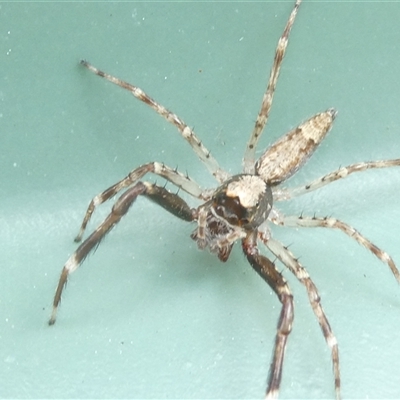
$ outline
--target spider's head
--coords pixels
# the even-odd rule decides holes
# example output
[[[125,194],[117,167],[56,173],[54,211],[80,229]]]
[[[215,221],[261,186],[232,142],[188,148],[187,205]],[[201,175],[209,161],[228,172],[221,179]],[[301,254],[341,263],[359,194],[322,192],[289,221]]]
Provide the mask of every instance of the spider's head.
[[[272,192],[269,186],[258,176],[246,174],[240,174],[232,177],[217,189],[212,199],[212,208],[216,215],[220,217],[231,225],[242,227],[247,230],[255,229],[267,219],[273,204]]]

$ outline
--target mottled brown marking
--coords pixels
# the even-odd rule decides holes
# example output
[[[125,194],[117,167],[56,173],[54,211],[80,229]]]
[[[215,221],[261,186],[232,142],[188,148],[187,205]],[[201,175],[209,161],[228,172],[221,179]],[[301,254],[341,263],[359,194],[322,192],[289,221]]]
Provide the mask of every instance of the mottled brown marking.
[[[260,157],[256,164],[256,173],[262,177],[269,185],[276,185],[292,176],[309,158],[324,138],[330,129],[334,120],[336,113],[332,108],[324,112],[316,115],[311,118],[279,139],[267,149],[265,153]]]

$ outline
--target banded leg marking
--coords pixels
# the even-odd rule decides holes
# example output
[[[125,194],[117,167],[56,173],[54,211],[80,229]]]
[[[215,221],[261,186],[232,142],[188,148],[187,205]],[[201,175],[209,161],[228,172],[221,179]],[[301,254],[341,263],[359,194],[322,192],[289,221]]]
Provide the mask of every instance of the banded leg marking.
[[[175,170],[168,167],[163,164],[156,162],[152,162],[143,165],[133,170],[124,178],[93,198],[88,207],[79,232],[75,239],[75,243],[81,241],[83,235],[89,221],[96,207],[102,204],[114,196],[122,190],[132,185],[148,173],[153,173],[164,178],[191,195],[199,199],[207,200],[210,196],[211,192],[206,190],[202,190],[198,184],[188,177]]]
[[[389,267],[395,278],[400,284],[400,273],[391,256],[373,243],[351,226],[335,218],[329,217],[322,218],[301,216],[302,217],[290,216],[283,216],[281,213],[278,218],[271,218],[271,221],[278,225],[293,227],[304,227],[308,228],[315,227],[330,228],[337,229],[356,241],[361,245],[368,250]]]
[[[93,73],[130,92],[136,98],[149,106],[161,116],[178,129],[181,135],[190,145],[196,154],[215,178],[221,183],[229,177],[228,173],[222,170],[215,158],[211,154],[209,150],[205,147],[195,133],[183,120],[150,97],[141,89],[127,82],[113,76],[95,67],[83,59],[80,63]]]
[[[288,20],[282,35],[279,40],[275,51],[275,55],[273,65],[270,74],[268,85],[262,101],[261,108],[257,117],[256,123],[246,147],[243,161],[244,171],[246,173],[254,173],[254,167],[256,146],[266,124],[268,119],[279,74],[282,61],[284,57],[288,42],[289,35],[299,8],[301,0],[297,0]]]
[[[273,289],[282,305],[280,315],[277,326],[277,331],[275,339],[273,358],[270,367],[266,392],[266,399],[275,399],[278,397],[280,384],[282,375],[284,356],[288,337],[291,331],[294,317],[294,310],[293,297],[286,281],[270,260],[264,256],[259,254],[257,246],[257,232],[255,231],[248,234],[246,238],[242,240],[242,248],[250,264],[253,268],[261,277]]]
[[[319,178],[314,180],[308,184],[292,188],[277,188],[273,190],[274,198],[275,201],[279,201],[288,200],[292,198],[297,197],[315,190],[340,179],[346,178],[348,176],[353,173],[364,171],[369,169],[386,168],[400,166],[400,159],[393,159],[391,160],[383,160],[363,162],[352,164],[338,169]]]
[[[196,216],[196,211],[190,208],[185,201],[175,194],[171,193],[164,188],[147,182],[137,182],[134,186],[130,188],[120,196],[112,208],[112,210],[105,220],[97,228],[78,248],[71,256],[63,267],[53,302],[53,308],[51,316],[49,320],[49,325],[53,325],[56,321],[56,317],[63,290],[67,282],[69,274],[75,271],[87,256],[100,242],[106,235],[121,219],[128,211],[139,195],[144,195],[161,206],[172,214],[185,221],[193,221]]]
[[[340,392],[340,380],[339,353],[337,340],[330,326],[329,322],[321,305],[318,291],[315,285],[311,279],[307,271],[298,261],[289,250],[278,241],[272,238],[266,239],[263,234],[264,233],[259,232],[259,237],[276,257],[288,268],[305,287],[308,295],[311,306],[320,326],[326,342],[330,349],[334,375],[334,381],[336,397],[337,400],[341,399]]]

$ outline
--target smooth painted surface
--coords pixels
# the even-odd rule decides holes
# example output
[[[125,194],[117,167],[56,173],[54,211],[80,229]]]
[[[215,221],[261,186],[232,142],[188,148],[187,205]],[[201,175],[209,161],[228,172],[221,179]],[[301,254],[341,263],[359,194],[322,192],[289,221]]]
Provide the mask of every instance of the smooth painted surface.
[[[140,198],[127,216],[72,277],[64,296],[57,324],[50,328],[45,324],[50,314],[52,297],[62,266],[76,247],[73,240],[90,199],[144,162],[158,160],[187,172],[204,187],[216,184],[173,127],[118,88],[101,80],[78,65],[82,57],[103,69],[141,87],[191,125],[224,168],[233,173],[239,172],[244,148],[256,116],[272,62],[274,49],[292,7],[291,3],[2,3],[0,43],[0,266],[0,398],[262,398],[280,305],[270,290],[247,265],[238,245],[227,265],[205,252],[198,252],[188,235],[194,229]],[[318,3],[305,1],[300,9],[283,66],[267,131],[261,141],[262,147],[316,112],[333,106],[340,111],[333,130],[309,163],[287,185],[297,185],[352,162],[400,157],[400,35],[398,27],[400,8],[398,3]],[[305,264],[319,289],[325,311],[340,344],[343,398],[399,398],[400,348],[400,291],[387,266],[345,235],[321,229],[296,230],[276,228],[273,233]],[[332,215],[351,224],[400,262],[399,231],[400,210],[399,205],[400,169],[365,172],[282,206],[287,214]],[[302,286],[285,271],[296,298],[296,317],[287,352],[281,391],[281,398],[328,398],[334,395],[330,356]],[[89,230],[101,221],[111,207],[109,203],[96,212]]]

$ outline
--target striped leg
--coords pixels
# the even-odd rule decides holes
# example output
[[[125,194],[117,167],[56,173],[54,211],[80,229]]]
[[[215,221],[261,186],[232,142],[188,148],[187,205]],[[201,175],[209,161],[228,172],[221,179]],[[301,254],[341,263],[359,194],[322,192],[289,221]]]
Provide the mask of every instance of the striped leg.
[[[206,190],[202,190],[199,185],[188,177],[158,162],[150,162],[152,163],[145,164],[133,170],[123,179],[96,196],[92,199],[88,207],[79,232],[75,239],[75,243],[81,241],[83,235],[87,225],[96,207],[100,205],[115,195],[122,190],[134,184],[146,174],[149,173],[153,173],[166,179],[196,198],[202,199],[204,200],[210,197],[211,192]]]
[[[298,261],[289,250],[278,241],[272,238],[266,238],[263,233],[259,232],[259,237],[277,258],[289,269],[306,288],[310,303],[320,326],[327,344],[331,350],[331,354],[334,376],[336,399],[340,400],[340,379],[339,356],[338,346],[336,338],[332,331],[328,320],[320,303],[320,297],[317,289],[306,270]]]
[[[294,188],[276,188],[273,192],[275,201],[281,201],[290,199],[318,189],[330,183],[346,177],[353,173],[364,171],[369,169],[384,168],[400,166],[400,159],[394,159],[390,160],[384,160],[364,162],[357,163],[344,167],[340,168],[313,181],[306,185],[304,185]]]
[[[221,183],[229,177],[229,174],[221,169],[218,163],[198,138],[193,130],[187,125],[175,114],[170,111],[147,95],[143,90],[127,82],[106,73],[98,69],[83,59],[80,63],[92,72],[101,77],[102,77],[118,86],[131,92],[134,97],[151,107],[154,110],[172,124],[177,127],[182,136],[190,145],[200,159],[216,179]]]
[[[278,321],[277,330],[275,341],[273,358],[270,367],[266,395],[266,399],[275,399],[278,397],[283,367],[284,355],[288,337],[291,331],[294,317],[294,310],[293,297],[286,281],[281,274],[276,268],[274,263],[267,258],[259,254],[257,246],[257,232],[254,231],[248,234],[246,238],[242,240],[242,248],[249,262],[254,269],[266,282],[274,291],[282,305],[280,316]]]
[[[275,213],[275,216],[271,218],[271,221],[278,225],[293,227],[320,227],[338,229],[356,241],[368,250],[384,263],[388,265],[397,281],[400,283],[400,273],[391,256],[371,242],[355,229],[349,225],[335,218],[327,217],[323,218],[300,216],[301,217],[289,216],[284,216],[281,214],[277,218]]]
[[[49,325],[53,325],[56,320],[56,316],[63,290],[67,282],[69,274],[75,271],[91,251],[98,246],[100,242],[106,235],[121,219],[127,212],[139,195],[143,195],[161,206],[172,214],[183,220],[190,222],[196,218],[196,211],[190,208],[178,195],[168,192],[165,188],[146,182],[138,182],[121,195],[115,203],[110,214],[106,218],[98,227],[78,248],[67,261],[62,270],[54,298],[52,314],[49,320]]]
[[[268,119],[279,74],[282,61],[284,57],[288,42],[288,38],[300,5],[301,0],[297,0],[288,20],[282,35],[278,41],[273,64],[270,74],[268,85],[262,101],[261,107],[255,125],[247,144],[243,160],[244,172],[249,173],[254,173],[254,167],[256,146]]]

